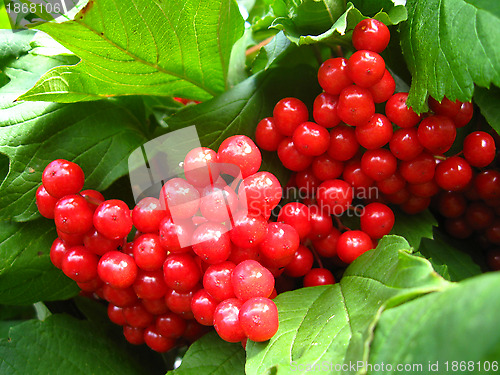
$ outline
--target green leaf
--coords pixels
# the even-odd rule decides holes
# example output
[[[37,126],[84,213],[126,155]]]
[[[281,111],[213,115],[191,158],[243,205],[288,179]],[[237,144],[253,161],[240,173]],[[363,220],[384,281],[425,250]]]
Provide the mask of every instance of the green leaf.
[[[433,228],[438,225],[436,219],[428,209],[416,215],[408,215],[399,210],[395,209],[394,211],[396,218],[394,226],[391,233],[405,237],[414,250],[419,249],[422,238],[433,238]]]
[[[24,305],[42,301],[64,299],[72,297],[79,293],[79,289],[75,283],[52,265],[49,255],[52,243],[57,236],[53,223],[46,219],[41,219],[28,223],[16,223],[0,222],[0,304]]]
[[[280,327],[275,336],[267,343],[247,343],[246,373],[250,375],[255,374],[268,374],[275,370],[278,374],[305,373],[297,369],[324,362],[339,364],[367,360],[369,348],[374,328],[382,311],[425,293],[445,288],[450,284],[437,275],[426,260],[409,254],[409,245],[403,238],[396,236],[386,236],[380,242],[377,248],[362,255],[348,267],[339,283],[335,285],[301,289],[281,294],[275,299],[280,315]]]
[[[252,72],[255,73],[269,68],[275,60],[285,55],[291,44],[291,43],[281,30],[280,32],[273,37],[273,38],[267,45],[260,49],[252,64]]]
[[[327,29],[320,33],[308,33],[297,27],[296,22],[292,16],[280,17],[273,22],[272,26],[284,31],[286,36],[294,43],[298,45],[311,44],[322,42],[334,46],[338,44],[345,44],[350,45],[350,39],[353,29],[361,20],[366,18],[352,3],[348,3],[347,8],[343,14],[335,14],[335,17],[330,24]],[[405,20],[407,16],[405,6],[397,6],[391,8],[389,12],[379,12],[373,17],[388,25],[395,25]],[[314,18],[306,21],[315,24]]]
[[[243,33],[243,20],[234,0],[194,0],[178,1],[138,0],[132,5],[127,2],[116,2],[112,0],[92,0],[76,16],[74,20],[63,23],[46,23],[38,27],[80,57],[82,62],[73,66],[63,66],[53,69],[42,77],[34,87],[20,98],[24,100],[41,100],[67,103],[71,102],[95,100],[120,95],[149,95],[174,96],[205,100],[225,90],[231,49]]]
[[[286,24],[287,32],[299,35],[318,35],[323,33],[330,28],[344,11],[345,7],[343,1],[339,0],[323,0],[319,1],[309,0],[280,0],[272,6],[277,17],[272,26],[282,25]]]
[[[172,116],[168,121],[168,131],[174,131],[192,125],[196,125],[200,140],[202,145],[216,150],[225,138],[237,134],[243,134],[253,138],[257,123],[266,116],[271,116],[274,105],[283,97],[292,96],[300,98],[311,108],[314,98],[320,91],[317,81],[315,72],[312,68],[303,66],[292,69],[270,69],[249,78],[233,88],[209,101],[185,109]],[[269,162],[266,167],[268,171],[284,177],[288,175],[281,163],[275,162]],[[285,186],[287,178],[281,178],[281,183]],[[272,160],[277,160],[274,156]]]
[[[8,339],[0,339],[0,373],[9,374],[69,374],[80,375],[97,374],[101,375],[112,374],[143,374],[142,366],[139,360],[124,349],[124,345],[119,344],[94,327],[87,321],[81,321],[66,315],[59,314],[48,317],[45,321],[31,320],[11,328]]]
[[[498,372],[490,368],[484,369],[485,361],[497,361],[500,357],[500,331],[494,328],[498,323],[498,312],[500,308],[500,273],[490,273],[469,279],[441,292],[433,293],[384,312],[381,317],[376,329],[369,361],[370,365],[385,363],[385,371],[368,371],[369,375],[402,373],[396,371],[396,364],[413,364],[422,368],[414,367],[413,371],[407,371],[403,373],[468,374],[488,374]],[[461,360],[464,367],[452,368],[452,361],[458,361],[459,367]],[[389,365],[393,366],[392,372],[388,369]],[[429,370],[429,363],[435,366]]]
[[[476,87],[474,95],[474,99],[475,103],[479,106],[481,113],[485,118],[490,125],[496,132],[500,134],[500,110],[498,104],[500,101],[500,88],[496,86],[493,86],[489,89],[482,88],[480,87]]]
[[[433,240],[423,239],[419,251],[423,256],[427,258],[438,272],[444,277],[451,281],[460,281],[467,278],[478,275],[482,272],[478,264],[474,262],[471,256],[463,250],[471,250],[469,246],[464,246],[460,242],[452,240],[440,232],[439,230],[435,229],[434,232]],[[447,277],[437,270],[440,266],[447,273]],[[463,247],[463,249],[458,248]]]
[[[408,103],[417,112],[427,111],[427,97],[431,96],[439,101],[445,96],[452,100],[471,101],[474,91],[474,84],[488,88],[491,83],[500,86],[500,61],[497,57],[500,53],[500,14],[496,0],[408,0],[406,5],[408,10],[408,21],[401,26],[402,49],[413,78]]]
[[[221,339],[216,332],[212,332],[205,335],[190,346],[188,350],[184,356],[180,367],[172,371],[168,371],[168,375],[196,375],[201,374],[224,375],[231,375],[244,374],[245,358],[245,352],[240,344],[228,343]]]

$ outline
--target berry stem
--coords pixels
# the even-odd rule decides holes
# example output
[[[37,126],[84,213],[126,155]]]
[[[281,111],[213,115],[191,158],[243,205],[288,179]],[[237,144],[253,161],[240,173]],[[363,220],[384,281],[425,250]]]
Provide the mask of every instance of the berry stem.
[[[337,225],[337,228],[342,232],[346,231],[350,231],[351,229],[344,225],[338,216],[334,216],[334,219]]]
[[[263,47],[270,43],[274,36],[272,36],[264,40],[256,45],[251,47],[246,50],[246,56],[248,56],[258,51]]]

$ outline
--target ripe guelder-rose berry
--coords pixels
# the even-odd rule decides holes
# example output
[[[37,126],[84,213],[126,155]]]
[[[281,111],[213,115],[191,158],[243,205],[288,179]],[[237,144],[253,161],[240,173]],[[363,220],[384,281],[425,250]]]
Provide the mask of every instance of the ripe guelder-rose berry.
[[[267,341],[275,335],[279,327],[278,311],[274,302],[270,298],[257,297],[247,300],[241,307],[239,313],[239,320],[242,330],[249,339],[256,342],[260,342]]]
[[[217,161],[220,163],[224,163],[233,164],[239,167],[243,178],[252,175],[258,171],[262,162],[262,156],[259,149],[249,137],[242,135],[235,135],[224,140],[219,147],[217,154]]]
[[[76,194],[83,188],[84,182],[84,175],[83,171],[79,165],[75,163],[62,159],[56,159],[48,164],[44,170],[42,176],[42,183],[48,193],[55,198],[61,198],[67,195]]]
[[[245,333],[242,328],[239,319],[239,313],[243,303],[241,300],[234,298],[230,298],[220,303],[215,310],[214,315],[214,326],[217,332],[222,339],[229,342],[239,342],[246,337]]]
[[[120,200],[108,200],[100,204],[94,213],[93,220],[94,227],[105,236],[111,239],[117,239],[126,237],[132,229],[133,223],[130,210],[126,203]]]
[[[133,258],[128,255],[118,251],[110,251],[102,256],[97,267],[97,269],[99,276],[103,281],[116,288],[127,288],[133,284],[137,275],[137,267]]]
[[[237,264],[232,273],[231,280],[236,297],[243,301],[247,300],[254,297],[269,297],[274,287],[274,278],[270,271],[258,262],[253,260],[247,260]]]

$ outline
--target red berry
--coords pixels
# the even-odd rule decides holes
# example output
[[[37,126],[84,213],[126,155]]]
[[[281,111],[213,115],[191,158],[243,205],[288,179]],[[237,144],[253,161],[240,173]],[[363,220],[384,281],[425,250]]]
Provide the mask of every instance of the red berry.
[[[91,189],[86,189],[88,190],[81,190],[80,195],[86,199],[89,205],[94,212],[100,204],[105,201],[104,197],[99,191]]]
[[[393,212],[387,205],[380,203],[369,203],[364,209],[360,219],[360,224],[361,230],[367,234],[372,238],[378,239],[390,233],[395,221],[395,217]]]
[[[190,221],[177,221],[174,223],[170,217],[166,217],[160,222],[159,235],[161,244],[165,249],[171,253],[183,253],[190,250],[191,241],[194,230],[194,224]]]
[[[132,327],[124,324],[123,329],[123,333],[126,339],[130,344],[135,345],[140,345],[144,343],[144,329],[142,328]]]
[[[420,116],[415,113],[411,108],[407,107],[406,102],[409,93],[400,92],[393,95],[387,102],[385,108],[385,112],[390,121],[394,123],[400,127],[405,128],[412,127],[418,124],[420,120]]]
[[[295,277],[299,277],[303,276],[310,271],[314,262],[314,257],[312,253],[308,248],[301,244],[294,255],[292,259],[285,268],[285,272],[288,276]]]
[[[279,131],[272,117],[267,117],[259,121],[257,125],[255,133],[256,144],[262,149],[268,151],[276,151],[280,142],[284,137]]]
[[[144,341],[149,348],[159,353],[163,353],[167,352],[173,348],[174,348],[176,344],[176,340],[171,338],[167,338],[159,334],[154,327],[149,327],[144,330]]]
[[[326,128],[330,128],[336,126],[340,123],[340,119],[337,113],[338,95],[334,95],[323,92],[317,96],[313,104],[313,118],[317,124]]]
[[[296,231],[300,239],[306,238],[309,234],[311,230],[311,224],[309,216],[309,208],[305,205],[301,203],[297,202],[291,202],[284,205],[280,211],[278,216],[277,221],[292,226]]]
[[[313,157],[300,153],[293,141],[292,138],[285,138],[280,143],[277,150],[278,156],[284,167],[292,171],[300,171],[306,169],[312,163]]]
[[[304,287],[309,287],[325,285],[330,285],[335,284],[335,280],[333,274],[328,270],[324,268],[312,268],[305,276],[303,282]]]
[[[347,63],[347,72],[352,81],[358,86],[367,88],[374,85],[381,80],[385,72],[385,61],[378,53],[367,50],[359,50],[351,55]]]
[[[43,217],[50,219],[54,219],[54,211],[57,201],[58,203],[58,198],[51,196],[46,190],[42,184],[37,189],[35,197],[36,197],[36,203],[38,210]]]
[[[66,254],[71,247],[64,243],[60,238],[56,238],[53,242],[50,251],[50,258],[52,263],[56,268],[61,269],[63,260]]]
[[[380,53],[386,48],[390,40],[390,34],[389,30],[385,24],[373,18],[369,18],[361,21],[357,24],[353,31],[352,40],[354,47],[358,50],[364,50],[362,49],[373,51]]]
[[[458,114],[462,103],[458,101],[453,102],[448,99],[445,96],[441,102],[439,102],[430,96],[428,102],[430,108],[435,114],[445,116],[451,118]]]
[[[56,203],[54,210],[54,218],[55,224],[58,230],[67,234],[82,235],[90,230],[93,224],[92,219],[93,213],[86,200],[79,195],[67,195]]]
[[[239,313],[243,303],[241,300],[235,298],[231,298],[219,303],[214,313],[214,326],[217,332],[222,339],[229,342],[239,342],[246,337],[239,321]]]
[[[107,313],[110,320],[111,321],[116,324],[119,325],[123,326],[127,324],[125,318],[123,314],[123,308],[119,307],[116,306],[110,303],[107,308]]]
[[[133,284],[137,275],[137,267],[133,258],[128,255],[118,251],[110,251],[102,256],[100,260],[97,269],[100,278],[105,282],[116,288],[127,288]]]
[[[200,193],[195,187],[182,178],[172,178],[164,184],[161,190],[159,199],[162,209],[167,210],[175,221],[185,219],[190,219],[198,212],[200,201]]]
[[[464,214],[467,206],[467,201],[462,193],[454,192],[443,192],[438,199],[438,210],[440,214],[448,218],[458,218]]]
[[[269,223],[267,229],[267,233],[264,238],[264,239],[260,244],[260,254],[275,262],[284,263],[283,266],[288,264],[300,243],[300,239],[296,230],[292,226],[279,222],[274,223]]]
[[[391,176],[383,180],[376,182],[376,186],[382,193],[387,194],[393,194],[398,192],[405,188],[406,182],[405,180],[398,171]]]
[[[344,167],[344,163],[340,161],[336,160],[327,154],[325,154],[314,158],[311,166],[313,174],[321,181],[323,181],[331,179],[335,179],[341,176]]]
[[[361,159],[361,167],[364,173],[376,181],[384,180],[392,175],[396,172],[397,166],[397,160],[391,152],[387,149],[379,148],[380,149],[367,150],[363,155]]]
[[[98,255],[101,256],[110,251],[116,250],[123,245],[123,240],[119,239],[115,240],[110,239],[104,236],[99,232],[95,229],[91,229],[91,230],[83,235],[83,242],[86,248]]]
[[[347,59],[340,57],[334,58],[324,61],[318,70],[318,81],[323,90],[329,94],[334,95],[338,95],[346,87],[352,84],[352,81],[349,77],[347,73]]]
[[[318,203],[321,208],[330,214],[339,215],[343,213],[352,203],[353,195],[352,187],[346,182],[339,179],[329,180],[324,182],[318,187],[317,196]]]
[[[368,89],[359,86],[351,85],[342,90],[339,96],[339,100],[337,110],[340,119],[347,124],[354,126],[365,125],[375,113],[375,106],[372,95]]]
[[[322,210],[320,206],[315,205],[309,207],[310,214],[311,230],[309,237],[313,240],[327,236],[331,231],[333,227],[332,219],[329,213],[325,212],[327,210]]]
[[[391,98],[394,93],[396,86],[394,79],[389,71],[386,68],[383,76],[382,76],[381,80],[376,83],[368,88],[368,89],[372,95],[373,99],[375,103],[381,103],[385,102]]]
[[[436,163],[434,157],[430,154],[426,152],[423,152],[413,159],[407,161],[403,161],[400,163],[399,170],[403,178],[410,183],[414,184],[423,183],[431,180],[434,176],[435,171],[436,167]]]
[[[236,210],[238,206],[238,197],[235,192],[231,187],[227,186],[223,188],[212,187],[210,186],[203,190],[200,202],[200,212],[207,220],[219,223],[225,222],[229,220],[230,214]]]
[[[458,112],[453,118],[453,123],[454,121],[456,128],[460,128],[468,124],[471,120],[473,116],[473,107],[472,103],[468,102],[463,102],[465,103],[462,103]]]
[[[243,178],[252,175],[258,171],[262,162],[262,156],[259,149],[249,137],[242,135],[236,135],[225,139],[219,147],[217,154],[217,161],[220,163],[224,163],[233,164],[239,167]],[[278,123],[276,117],[275,118],[276,125]]]
[[[275,335],[279,327],[278,312],[276,305],[271,299],[258,297],[247,300],[240,308],[239,315],[240,325],[247,337],[251,340],[257,342],[267,341]]]
[[[275,106],[273,112],[273,116],[275,124],[280,133],[286,136],[291,136],[296,128],[302,123],[307,121],[309,116],[307,107],[301,100],[292,97],[288,97],[280,100]]]
[[[356,137],[355,129],[346,125],[340,125],[330,130],[330,144],[327,152],[329,156],[335,160],[343,161],[347,161],[355,156],[359,149],[359,144]]]
[[[500,198],[500,172],[496,170],[485,170],[475,176],[474,182],[474,186],[476,191],[480,198],[486,201],[490,200],[494,200]]]
[[[476,131],[466,136],[464,140],[463,149],[464,156],[471,166],[482,168],[492,163],[496,155],[495,141],[491,135],[482,131]]]
[[[347,263],[351,263],[360,256],[360,255],[373,248],[373,244],[371,239],[368,234],[362,231],[358,230],[350,230],[352,231],[347,231],[341,234],[338,241],[337,246],[337,252],[339,257],[343,262]]]
[[[256,297],[269,297],[274,288],[274,278],[270,271],[258,262],[253,260],[246,260],[237,265],[233,270],[231,278],[233,289],[237,298],[243,301]]]
[[[418,139],[418,130],[414,127],[409,128],[404,128],[396,130],[392,136],[390,140],[389,145],[390,149],[394,156],[401,160],[411,160],[417,157],[424,149]]]
[[[198,283],[201,277],[201,272],[199,267],[192,256],[188,254],[170,254],[166,259],[163,266],[164,277],[167,286],[176,291],[182,293],[192,290]]]
[[[167,256],[167,251],[161,244],[159,235],[153,234],[144,234],[134,240],[133,251],[135,261],[138,267],[144,270],[149,271],[156,270],[161,268]]]
[[[204,289],[199,289],[193,296],[191,303],[191,309],[196,320],[199,323],[206,326],[213,326],[213,321],[214,313],[219,301],[213,297]]]
[[[154,299],[142,299],[141,302],[146,310],[149,312],[154,315],[161,315],[166,313],[170,311],[169,310],[166,304],[165,299],[166,298],[160,297],[162,298]]]
[[[123,308],[123,314],[128,325],[139,328],[145,328],[152,324],[154,320],[154,316],[145,309],[142,304],[138,303],[137,304]]]
[[[61,268],[65,275],[75,281],[80,282],[89,282],[97,277],[98,257],[93,253],[81,246],[76,246],[68,249],[62,259]]]
[[[216,178],[217,172],[217,153],[212,149],[205,147],[197,147],[188,152],[184,160],[183,168],[185,177],[188,183],[194,186],[201,187],[209,186]]]
[[[431,199],[427,197],[420,197],[415,195],[411,195],[404,202],[399,205],[401,209],[408,214],[413,215],[421,212],[427,209],[431,203]]]
[[[418,128],[418,139],[421,145],[433,154],[442,154],[450,149],[456,137],[456,129],[454,123],[449,118],[442,116],[429,116],[422,120]]]
[[[209,266],[203,276],[203,287],[209,294],[217,300],[220,301],[235,297],[235,295],[232,283],[232,273],[235,267],[234,263],[227,261],[218,264]]]
[[[117,239],[126,237],[131,231],[133,224],[130,210],[126,203],[120,200],[107,200],[98,206],[98,207],[94,213],[93,222],[96,229],[105,236],[111,239]]]
[[[153,300],[161,298],[165,295],[167,291],[167,287],[165,283],[163,273],[161,269],[151,271],[147,271],[139,270],[136,278],[133,285],[133,288],[138,297],[142,299]]]
[[[317,188],[321,182],[313,173],[311,168],[307,169],[296,173],[295,178],[295,182],[298,192],[299,197],[313,197]]]
[[[361,161],[356,158],[346,163],[342,176],[343,180],[345,181],[353,187],[353,196],[359,198],[369,198],[371,195],[371,189],[374,185],[374,180],[369,176],[362,170]]]
[[[420,197],[429,198],[437,194],[440,190],[440,188],[434,180],[431,180],[426,182],[418,184],[409,184],[407,187],[409,192],[412,194]]]
[[[58,159],[49,163],[42,173],[42,183],[48,193],[55,198],[61,198],[65,196],[78,193],[83,188],[84,182],[84,175],[83,171],[79,165],[75,163],[62,159]]]
[[[233,227],[230,233],[230,237],[233,244],[245,248],[249,248],[257,246],[263,241],[267,232],[267,221],[263,216],[257,215],[248,215],[244,212],[238,212],[233,218]]]
[[[387,118],[386,116],[375,113],[365,125],[357,126],[355,130],[356,139],[363,148],[370,149],[376,149],[382,147],[390,141],[393,134],[392,124]]]
[[[161,205],[159,200],[153,197],[145,197],[139,201],[132,211],[132,216],[133,224],[137,230],[143,233],[156,233],[159,229],[159,225],[162,219],[167,215],[167,211],[161,208]]]
[[[231,242],[228,230],[225,225],[211,222],[207,222],[197,227],[193,233],[192,244],[193,251],[205,262],[209,264],[215,264],[223,262],[229,257],[231,250]]]
[[[495,218],[495,213],[493,209],[485,204],[484,202],[479,201],[477,202],[471,202],[467,207],[465,214],[465,219],[472,229],[476,231],[483,231],[492,225]]]
[[[125,307],[134,305],[137,302],[138,298],[132,287],[126,288],[113,288],[110,284],[105,284],[102,289],[102,293],[105,300],[111,303],[116,306],[121,307]]]
[[[239,193],[240,201],[244,202],[246,198],[246,206],[250,214],[261,215],[264,217],[269,217],[272,211],[279,203],[282,197],[282,188],[280,183],[276,176],[268,172],[258,172],[244,179],[242,184],[239,188]]]
[[[329,234],[322,238],[314,240],[313,243],[314,248],[318,254],[322,257],[327,258],[331,258],[337,255],[337,245],[338,239],[341,233],[337,228],[333,227]]]
[[[468,185],[472,178],[472,170],[467,161],[462,158],[457,156],[453,156],[438,164],[435,171],[435,180],[438,185],[445,190],[452,191],[456,191],[464,189]]]
[[[165,302],[170,311],[174,313],[178,314],[187,319],[193,319],[194,317],[191,310],[191,303],[194,293],[199,289],[197,285],[196,287],[191,290],[187,292],[178,292],[172,289],[167,290],[165,297]]]
[[[310,156],[318,156],[324,153],[328,149],[330,138],[328,131],[322,126],[312,122],[304,122],[297,127],[294,131],[292,138],[295,146],[300,153]]]
[[[157,332],[164,337],[172,339],[176,339],[181,337],[184,333],[187,325],[185,320],[183,318],[176,314],[169,312],[156,317],[154,326],[155,326]]]

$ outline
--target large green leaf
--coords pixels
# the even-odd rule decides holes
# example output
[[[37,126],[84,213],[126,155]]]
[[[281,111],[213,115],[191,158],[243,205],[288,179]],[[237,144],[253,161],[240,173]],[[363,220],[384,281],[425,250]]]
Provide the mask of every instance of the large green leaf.
[[[267,116],[272,116],[272,109],[277,102],[284,97],[294,96],[304,100],[311,109],[314,98],[320,91],[314,70],[307,66],[290,69],[270,69],[249,78],[233,88],[209,101],[184,109],[168,119],[168,131],[177,130],[192,125],[196,125],[202,145],[216,150],[225,138],[237,134],[242,134],[253,137],[258,121]],[[264,161],[267,170],[278,175],[282,184],[286,184],[288,173],[281,164],[276,161],[276,157],[272,156],[273,163]]]
[[[212,332],[205,335],[192,344],[184,356],[180,367],[167,373],[170,375],[196,375],[201,374],[224,375],[233,375],[244,374],[245,358],[245,352],[240,344],[228,343],[221,339],[216,332]]]
[[[496,329],[498,322],[498,312],[500,308],[500,273],[490,273],[469,279],[441,292],[431,294],[386,311],[382,315],[375,331],[369,361],[374,370],[367,373],[372,374],[401,374],[396,365],[410,365],[404,373],[409,374],[425,373],[446,374],[492,374],[498,372],[500,353],[500,330]],[[492,361],[496,361],[496,369],[491,367]],[[381,362],[385,364],[384,371],[380,367]],[[429,368],[430,363],[433,367]]]
[[[20,98],[27,100],[37,100],[63,102],[87,101],[121,95],[158,95],[187,97],[192,99],[205,100],[226,89],[229,60],[233,45],[243,33],[243,20],[234,0],[136,0],[132,3],[109,0],[93,0],[75,16],[74,20],[59,24],[47,23],[38,27],[83,59],[78,65],[55,68],[42,77],[34,87]]]
[[[341,13],[327,13],[333,18],[328,27],[320,32],[310,32],[302,26],[297,26],[297,19],[301,19],[301,23],[311,26],[317,25],[315,19],[304,16],[300,13],[294,14],[294,13],[279,17],[273,22],[272,26],[284,31],[286,36],[297,45],[310,44],[321,42],[334,46],[338,44],[345,44],[350,45],[350,39],[353,29],[362,19],[367,18],[351,3],[347,3],[347,9],[342,14],[343,6],[336,5],[335,9],[339,10],[342,9]],[[400,5],[378,13],[373,17],[389,25],[395,25],[405,20],[407,16],[405,7]]]
[[[459,281],[477,275],[481,273],[481,269],[478,264],[474,262],[470,255],[457,246],[463,247],[470,251],[470,242],[464,246],[452,240],[436,229],[432,240],[424,238],[419,248],[419,252],[428,259],[437,271],[444,277],[451,281]]]
[[[477,86],[474,95],[474,99],[475,103],[479,106],[481,113],[486,119],[487,121],[496,132],[500,134],[500,109],[498,105],[500,101],[500,88],[496,86],[493,86],[489,89],[482,88]]]
[[[24,223],[16,223],[0,222],[0,304],[22,305],[29,304],[44,300],[54,300],[70,298],[78,294],[79,289],[73,281],[68,278],[59,270],[54,267],[50,261],[49,254],[52,243],[57,236],[53,223],[46,219],[40,219],[34,222]]]
[[[94,326],[88,321],[81,321],[66,315],[58,314],[49,316],[45,321],[31,320],[11,328],[8,339],[0,339],[0,374],[39,374],[64,375],[71,374],[80,375],[97,374],[101,375],[112,374],[143,374],[143,368],[138,358],[133,356],[125,349],[124,345],[110,338],[106,333]]]
[[[500,13],[497,0],[407,0],[408,21],[401,26],[401,38],[403,51],[413,78],[408,102],[418,113],[427,110],[427,99],[429,95],[440,101],[445,96],[452,100],[471,101],[474,90],[474,84],[488,88],[491,83],[500,86]]]
[[[380,242],[377,248],[364,254],[349,266],[339,283],[335,285],[301,289],[279,295],[275,300],[280,314],[280,327],[275,336],[267,343],[247,343],[247,374],[269,374],[276,370],[276,374],[306,373],[309,366],[326,362],[336,364],[344,364],[367,360],[374,327],[382,311],[425,293],[446,288],[449,284],[435,273],[429,263],[424,259],[409,254],[409,245],[403,238],[396,236],[386,236]],[[327,373],[336,374],[342,371],[333,369]]]

